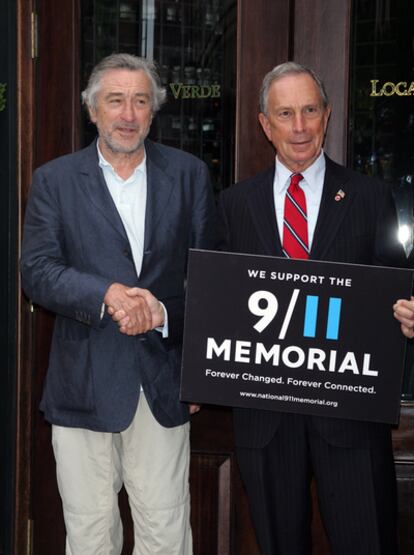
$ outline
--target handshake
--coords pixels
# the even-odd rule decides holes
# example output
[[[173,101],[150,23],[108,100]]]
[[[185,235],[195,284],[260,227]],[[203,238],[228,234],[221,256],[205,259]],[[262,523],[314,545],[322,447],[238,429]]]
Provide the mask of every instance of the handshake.
[[[131,288],[119,283],[113,283],[108,289],[105,295],[104,300],[108,312],[119,327],[119,331],[127,335],[136,335],[141,334],[153,329],[164,325],[165,314],[163,305],[158,300],[149,290],[136,287]]]
[[[107,290],[104,300],[108,312],[114,321],[118,324],[120,332],[131,336],[140,334],[164,325],[165,316],[164,307],[160,302],[149,290],[136,287],[131,288],[119,283],[113,283]],[[197,413],[200,409],[200,405],[194,404],[189,404],[188,407],[190,415]]]

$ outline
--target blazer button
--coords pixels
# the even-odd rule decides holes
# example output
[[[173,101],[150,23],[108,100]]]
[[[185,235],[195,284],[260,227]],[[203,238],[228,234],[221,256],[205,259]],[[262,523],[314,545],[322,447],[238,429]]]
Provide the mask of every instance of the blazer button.
[[[128,249],[124,249],[123,253],[127,258],[131,258],[131,253]]]

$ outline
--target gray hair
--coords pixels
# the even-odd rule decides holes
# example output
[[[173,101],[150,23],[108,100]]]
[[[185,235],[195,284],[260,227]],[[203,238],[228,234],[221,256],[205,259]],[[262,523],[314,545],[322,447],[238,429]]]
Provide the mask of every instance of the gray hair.
[[[158,73],[155,64],[147,59],[124,53],[116,53],[103,58],[93,69],[90,75],[87,86],[81,94],[82,102],[93,109],[96,109],[96,93],[100,90],[102,77],[106,71],[114,69],[126,69],[132,71],[144,71],[150,81],[152,89],[152,95],[151,99],[152,111],[154,114],[159,110],[166,99],[166,89],[162,87]]]
[[[268,116],[268,100],[269,90],[272,84],[276,81],[287,75],[308,74],[315,82],[319,90],[324,108],[328,108],[329,102],[328,97],[323,83],[319,76],[310,68],[295,62],[290,61],[281,64],[275,67],[265,75],[260,92],[260,110],[264,115]]]

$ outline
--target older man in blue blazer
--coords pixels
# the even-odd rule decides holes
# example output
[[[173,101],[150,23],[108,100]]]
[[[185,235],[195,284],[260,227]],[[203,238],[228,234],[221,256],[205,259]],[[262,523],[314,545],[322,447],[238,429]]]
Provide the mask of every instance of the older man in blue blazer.
[[[122,548],[122,529],[116,497],[123,483],[128,493],[134,525],[135,554],[187,555],[193,553],[189,520],[189,407],[179,402],[180,349],[183,321],[184,287],[188,248],[211,248],[213,200],[206,164],[186,153],[147,140],[152,118],[166,98],[152,63],[128,54],[116,54],[102,60],[92,71],[83,99],[98,130],[98,140],[81,151],[53,160],[36,170],[26,211],[21,266],[24,291],[34,302],[57,314],[41,408],[52,427],[52,437],[67,534],[66,553],[73,555],[121,554]]]

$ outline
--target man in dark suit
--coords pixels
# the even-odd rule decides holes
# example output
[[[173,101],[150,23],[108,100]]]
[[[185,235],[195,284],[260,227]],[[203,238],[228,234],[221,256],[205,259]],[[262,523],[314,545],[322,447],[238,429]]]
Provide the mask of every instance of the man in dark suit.
[[[289,61],[275,68],[265,76],[262,87],[259,119],[265,134],[276,150],[275,164],[267,170],[230,188],[222,194],[220,201],[220,218],[224,240],[223,248],[229,251],[360,264],[399,265],[403,262],[402,250],[396,239],[396,220],[390,192],[387,186],[336,164],[325,155],[322,148],[331,110],[323,84],[313,70]],[[247,492],[258,541],[264,555],[302,555],[311,553],[311,508],[310,481],[315,478],[320,510],[333,555],[396,555],[398,551],[396,516],[396,487],[390,429],[388,425],[269,411],[237,408],[233,410],[238,462]],[[406,327],[411,325],[409,307],[395,309],[401,316],[405,309]]]
[[[184,287],[188,248],[211,248],[212,215],[214,204],[206,165],[191,155],[147,140],[152,118],[166,98],[152,62],[126,54],[116,54],[102,60],[92,71],[83,99],[98,130],[98,140],[85,149],[47,163],[35,171],[26,213],[21,265],[24,290],[31,299],[56,314],[49,365],[41,406],[47,420],[52,423],[52,438],[67,533],[66,554],[75,555],[122,553],[122,530],[116,497],[123,483],[128,493],[135,532],[135,554],[188,555],[193,552],[189,519],[189,411],[198,409],[179,402],[180,349],[183,321]]]

